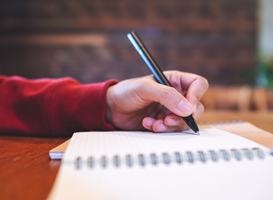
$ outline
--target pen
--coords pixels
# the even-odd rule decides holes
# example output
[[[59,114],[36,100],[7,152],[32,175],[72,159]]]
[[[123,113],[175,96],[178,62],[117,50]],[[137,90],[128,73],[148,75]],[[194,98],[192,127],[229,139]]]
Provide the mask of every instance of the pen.
[[[133,31],[129,33],[128,32],[127,36],[130,41],[147,65],[152,72],[158,82],[164,85],[166,85],[172,87],[172,86],[164,74],[150,54],[145,46],[139,37],[136,33],[136,32]],[[186,123],[193,131],[199,135],[199,129],[197,125],[195,120],[191,114],[190,116],[184,117],[181,118],[186,122]]]

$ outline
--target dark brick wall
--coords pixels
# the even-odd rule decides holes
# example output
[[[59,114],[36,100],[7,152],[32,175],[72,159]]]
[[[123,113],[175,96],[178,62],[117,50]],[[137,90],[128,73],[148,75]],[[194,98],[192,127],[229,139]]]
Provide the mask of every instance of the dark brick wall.
[[[238,84],[254,84],[254,78],[249,76],[256,66],[257,18],[257,0],[130,0],[49,0],[45,1],[37,0],[26,0],[22,1],[10,0],[0,0],[0,74],[11,75],[15,74],[30,78],[71,76],[83,82],[103,81],[110,78],[122,80],[122,79],[150,74],[146,66],[126,37],[127,31],[136,30],[142,38],[149,50],[163,70],[175,69],[199,74],[207,78],[211,84],[231,85]],[[64,35],[73,33],[79,36],[83,34],[99,34],[107,38],[106,43],[100,45],[84,44],[58,43],[28,42],[24,37],[46,35]],[[13,38],[22,37],[18,41]]]

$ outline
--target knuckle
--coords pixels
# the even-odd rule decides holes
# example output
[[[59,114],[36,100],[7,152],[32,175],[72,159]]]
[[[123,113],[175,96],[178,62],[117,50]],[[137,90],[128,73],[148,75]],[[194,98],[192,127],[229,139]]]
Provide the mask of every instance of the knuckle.
[[[160,96],[162,96],[162,98],[167,99],[171,99],[175,97],[177,92],[177,90],[175,88],[171,87],[164,86],[160,91]]]

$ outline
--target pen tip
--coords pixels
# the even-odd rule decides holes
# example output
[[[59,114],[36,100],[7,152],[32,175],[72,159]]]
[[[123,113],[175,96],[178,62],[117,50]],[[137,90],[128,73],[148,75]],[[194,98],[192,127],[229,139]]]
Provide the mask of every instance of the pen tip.
[[[199,130],[198,132],[197,130],[196,135],[200,135]]]

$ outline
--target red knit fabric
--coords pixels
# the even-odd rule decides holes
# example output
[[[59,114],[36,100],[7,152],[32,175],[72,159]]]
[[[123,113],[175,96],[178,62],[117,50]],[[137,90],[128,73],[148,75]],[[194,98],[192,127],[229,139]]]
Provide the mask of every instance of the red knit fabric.
[[[102,83],[88,84],[84,85],[71,78],[53,79],[44,79],[30,80],[20,77],[15,76],[11,77],[0,76],[0,134],[5,135],[20,135],[43,136],[55,136],[70,135],[77,131],[98,130],[112,130],[113,126],[105,121],[105,102],[107,87],[118,82],[115,80],[110,80]]]

